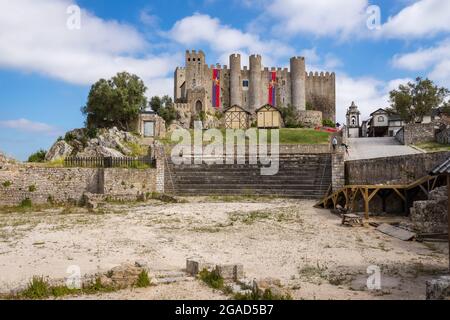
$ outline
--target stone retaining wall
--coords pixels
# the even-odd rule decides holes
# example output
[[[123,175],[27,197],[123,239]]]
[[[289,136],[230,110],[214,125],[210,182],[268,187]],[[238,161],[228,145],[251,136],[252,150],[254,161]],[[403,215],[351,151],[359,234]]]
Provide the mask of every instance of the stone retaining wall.
[[[345,165],[346,179],[346,185],[402,184],[409,184],[425,176],[439,164],[443,162],[450,156],[450,152],[438,152],[432,153],[408,155],[373,159],[346,161]]]
[[[436,134],[436,140],[438,143],[445,144],[450,144],[450,128],[449,128],[442,130]]]
[[[18,165],[13,167],[0,170],[0,206],[12,206],[20,204],[25,199],[30,199],[34,204],[77,202],[81,200],[84,193],[103,194],[108,196],[125,198],[129,199],[137,197],[148,192],[158,192],[157,185],[157,169],[106,169],[84,168],[51,168],[29,165]]]
[[[405,145],[411,145],[421,143],[431,142],[435,141],[435,123],[421,124],[417,124],[408,124],[396,134],[396,139],[400,142]]]

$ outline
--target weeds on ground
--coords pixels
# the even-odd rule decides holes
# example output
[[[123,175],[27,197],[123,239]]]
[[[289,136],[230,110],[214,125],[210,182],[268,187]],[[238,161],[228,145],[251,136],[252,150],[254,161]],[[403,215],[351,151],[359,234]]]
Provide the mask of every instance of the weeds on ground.
[[[256,291],[249,292],[245,294],[239,293],[234,294],[233,298],[236,300],[246,301],[250,300],[255,301],[255,300],[270,301],[291,300],[293,300],[292,296],[288,294],[285,295],[273,294],[271,290],[270,289],[266,289],[262,295],[255,292]]]
[[[150,286],[151,285],[151,281],[148,275],[147,271],[144,270],[139,274],[138,279],[135,286],[139,288],[145,288]]]
[[[112,286],[106,286],[102,284],[100,278],[98,278],[92,283],[80,289],[73,289],[63,285],[54,286],[50,285],[44,277],[38,276],[34,276],[25,289],[19,293],[7,296],[6,298],[19,300],[23,299],[32,300],[40,300],[52,298],[60,298],[66,296],[85,294],[90,295],[100,293],[104,293],[113,292],[119,290],[120,288]],[[141,281],[144,281],[143,277]]]

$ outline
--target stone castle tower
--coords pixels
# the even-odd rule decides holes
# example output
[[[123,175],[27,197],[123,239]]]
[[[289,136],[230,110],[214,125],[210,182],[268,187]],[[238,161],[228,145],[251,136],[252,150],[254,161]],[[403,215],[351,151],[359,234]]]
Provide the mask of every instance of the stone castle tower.
[[[203,51],[194,51],[186,51],[185,66],[176,68],[174,78],[174,99],[178,108],[187,110],[193,113],[205,112],[214,110],[212,101],[213,89],[213,69],[220,69],[220,91],[221,109],[236,105],[240,106],[252,113],[264,105],[268,104],[268,93],[272,78],[272,73],[276,74],[274,103],[276,107],[291,105],[300,111],[305,110],[308,104],[315,110],[323,112],[323,118],[335,121],[336,116],[335,77],[335,73],[306,73],[305,58],[301,57],[293,57],[290,61],[290,68],[271,68],[263,67],[261,55],[251,55],[249,59],[249,69],[246,65],[242,68],[241,56],[237,54],[231,54],[229,66],[214,65],[208,66]]]

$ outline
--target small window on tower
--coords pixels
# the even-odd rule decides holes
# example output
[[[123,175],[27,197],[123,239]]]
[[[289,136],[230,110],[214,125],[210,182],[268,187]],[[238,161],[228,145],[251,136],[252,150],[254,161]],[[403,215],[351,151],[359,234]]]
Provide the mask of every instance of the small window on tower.
[[[243,87],[248,88],[249,86],[249,80],[243,80]]]
[[[194,63],[196,60],[194,57],[193,59]]]

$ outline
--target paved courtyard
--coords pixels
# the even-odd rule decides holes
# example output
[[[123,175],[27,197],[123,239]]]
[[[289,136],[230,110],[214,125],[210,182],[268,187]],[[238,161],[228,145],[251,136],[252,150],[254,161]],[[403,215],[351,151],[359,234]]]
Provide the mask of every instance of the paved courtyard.
[[[400,144],[395,138],[391,137],[385,138],[353,138],[349,139],[349,153],[348,160],[353,160],[368,159],[384,157],[397,156],[412,154],[417,154],[421,152],[411,147]]]

